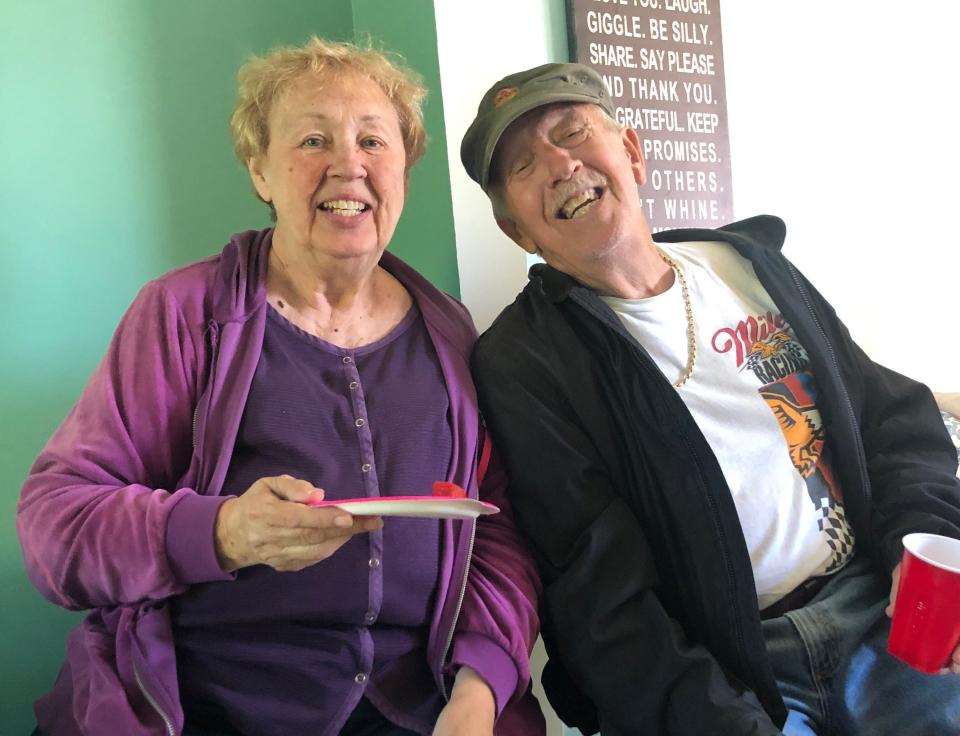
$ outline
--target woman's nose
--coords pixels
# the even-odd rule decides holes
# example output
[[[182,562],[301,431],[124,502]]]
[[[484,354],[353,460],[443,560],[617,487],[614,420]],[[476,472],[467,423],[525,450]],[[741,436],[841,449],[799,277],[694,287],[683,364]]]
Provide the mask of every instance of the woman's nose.
[[[366,177],[366,173],[361,150],[354,144],[336,146],[333,152],[333,159],[330,166],[329,174],[340,178],[349,180]]]

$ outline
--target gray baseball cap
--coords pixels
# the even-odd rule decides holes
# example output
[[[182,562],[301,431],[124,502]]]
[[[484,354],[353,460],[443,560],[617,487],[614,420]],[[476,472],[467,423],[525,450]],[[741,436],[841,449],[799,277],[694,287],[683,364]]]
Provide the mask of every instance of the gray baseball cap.
[[[551,63],[507,76],[492,86],[482,98],[475,118],[466,132],[461,145],[461,160],[469,176],[486,191],[488,187],[491,162],[498,142],[509,125],[526,112],[541,106],[557,102],[579,102],[596,104],[614,119],[613,99],[601,77],[594,69],[585,65],[572,63]]]

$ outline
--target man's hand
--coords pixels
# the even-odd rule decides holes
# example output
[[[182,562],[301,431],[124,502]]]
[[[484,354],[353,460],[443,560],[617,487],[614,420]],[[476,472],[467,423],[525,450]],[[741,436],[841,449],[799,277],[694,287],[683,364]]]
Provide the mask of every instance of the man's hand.
[[[895,602],[899,585],[901,563],[898,563],[891,574],[892,580],[891,589],[889,599],[889,603],[885,610],[887,616],[892,619],[893,617]]]
[[[901,564],[900,566],[899,562],[892,572],[892,582],[890,596],[890,601],[885,611],[887,616],[892,619],[899,585]],[[951,656],[949,666],[940,670],[940,674],[946,674],[951,672],[955,674],[960,674],[960,644],[958,644]]]
[[[461,667],[457,673],[450,699],[440,714],[433,732],[433,736],[492,736],[496,712],[495,698],[491,689],[477,673],[468,667]]]
[[[305,505],[307,501],[323,499],[323,491],[305,481],[283,475],[258,479],[244,494],[223,503],[216,518],[214,534],[217,556],[223,570],[227,572],[258,564],[264,564],[281,571],[300,570],[332,555],[355,534],[372,531],[383,527],[380,517],[355,517],[335,507],[313,508]]]

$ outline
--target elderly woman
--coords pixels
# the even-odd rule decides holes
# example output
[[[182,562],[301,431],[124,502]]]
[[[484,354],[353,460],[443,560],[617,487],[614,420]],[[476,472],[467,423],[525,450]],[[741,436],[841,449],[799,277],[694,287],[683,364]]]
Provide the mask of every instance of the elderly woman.
[[[148,284],[132,304],[80,400],[39,456],[23,488],[17,522],[30,579],[53,603],[92,612],[68,639],[67,660],[52,691],[36,704],[40,734],[474,734],[543,732],[543,720],[528,690],[528,654],[537,630],[537,581],[512,523],[499,462],[477,462],[489,455],[467,366],[475,332],[465,309],[386,251],[404,204],[408,174],[426,144],[419,105],[425,92],[412,75],[376,51],[313,39],[300,49],[281,49],[245,65],[232,122],[235,150],[276,221],[274,229],[236,234],[219,255],[173,271]],[[441,478],[501,507],[502,513],[477,521],[354,517],[334,506],[312,507],[319,499],[421,494]]]

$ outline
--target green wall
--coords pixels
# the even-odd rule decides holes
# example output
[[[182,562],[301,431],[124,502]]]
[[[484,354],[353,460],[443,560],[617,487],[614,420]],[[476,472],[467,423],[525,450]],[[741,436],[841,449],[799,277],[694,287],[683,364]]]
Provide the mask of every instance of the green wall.
[[[411,194],[391,248],[443,288],[458,295],[458,285],[432,2],[372,0],[175,0],[153,1],[105,0],[27,2],[0,0],[0,281],[3,347],[0,369],[0,729],[0,734],[29,733],[33,723],[31,702],[51,685],[62,658],[66,631],[81,618],[45,602],[26,581],[14,528],[15,501],[31,462],[70,407],[101,356],[121,314],[144,282],[168,269],[219,250],[232,232],[268,225],[267,209],[253,198],[245,173],[232,157],[227,126],[237,68],[250,53],[261,53],[276,45],[302,43],[310,33],[348,40],[358,31],[405,55],[431,88],[426,124],[433,144],[411,181]]]
[[[387,48],[401,52],[411,66],[421,74],[429,92],[424,108],[425,123],[429,137],[428,152],[424,159],[412,172],[408,199],[390,250],[413,264],[436,285],[459,298],[459,285],[449,175],[435,25],[432,0],[352,0],[355,33],[361,38],[369,37]]]

